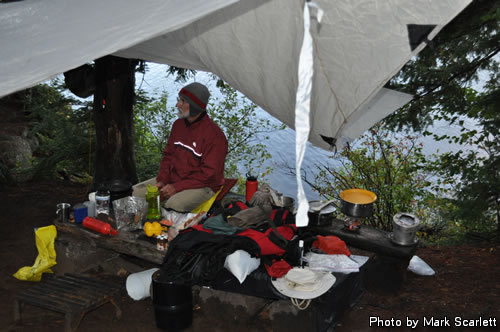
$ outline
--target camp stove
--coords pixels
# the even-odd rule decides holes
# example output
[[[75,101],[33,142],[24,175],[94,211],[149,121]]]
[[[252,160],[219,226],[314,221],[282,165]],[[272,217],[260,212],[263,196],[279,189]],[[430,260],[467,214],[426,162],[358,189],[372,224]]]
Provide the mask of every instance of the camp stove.
[[[376,200],[376,195],[368,190],[360,189],[348,189],[340,192],[341,212],[345,215],[344,222],[344,229],[351,232],[359,232],[362,218],[369,217],[373,214],[373,204]]]
[[[361,225],[361,218],[357,217],[349,216],[345,215],[343,219],[344,223],[344,230],[352,232],[359,232]]]

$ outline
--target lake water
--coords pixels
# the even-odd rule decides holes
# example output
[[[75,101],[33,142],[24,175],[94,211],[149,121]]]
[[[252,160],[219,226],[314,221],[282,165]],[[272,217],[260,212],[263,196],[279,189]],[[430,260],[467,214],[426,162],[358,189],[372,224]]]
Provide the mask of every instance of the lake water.
[[[271,138],[267,140],[261,139],[273,157],[266,165],[272,166],[275,170],[265,180],[275,189],[287,196],[296,197],[297,193],[297,185],[295,176],[287,175],[285,164],[295,167],[295,133],[290,127],[284,130],[278,131],[265,135]],[[178,91],[185,85],[193,81],[199,82],[206,85],[212,93],[212,97],[221,98],[221,95],[213,80],[209,74],[202,72],[198,72],[195,77],[185,82],[175,82],[175,77],[171,76],[167,77],[166,71],[167,65],[148,63],[148,70],[145,74],[137,73],[136,78],[136,86],[140,87],[152,95],[157,95],[164,91],[168,93],[167,108],[175,107]],[[329,157],[332,153],[308,144],[303,164],[303,168],[308,171],[308,175],[313,180],[315,164],[324,164],[333,161]],[[423,150],[426,155],[431,155],[438,152],[456,151],[465,147],[456,144],[449,144],[444,141],[437,142],[431,137],[422,137]],[[434,124],[430,131],[441,134],[454,134],[461,130],[457,127],[451,127],[446,121],[441,121]],[[259,108],[256,113],[260,117],[269,119],[274,123],[280,126],[281,122]],[[304,183],[306,194],[309,200],[316,200],[318,196],[308,185]],[[467,126],[475,126],[470,120],[465,122]]]

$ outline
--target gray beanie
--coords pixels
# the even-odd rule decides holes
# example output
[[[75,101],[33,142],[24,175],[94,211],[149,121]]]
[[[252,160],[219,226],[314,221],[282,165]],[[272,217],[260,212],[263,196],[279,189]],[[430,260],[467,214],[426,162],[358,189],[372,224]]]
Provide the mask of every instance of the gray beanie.
[[[190,106],[190,116],[195,116],[201,113],[206,110],[206,106],[207,106],[210,95],[208,88],[202,84],[195,82],[190,84],[189,84],[184,87],[180,90],[179,95],[182,95],[186,100]]]

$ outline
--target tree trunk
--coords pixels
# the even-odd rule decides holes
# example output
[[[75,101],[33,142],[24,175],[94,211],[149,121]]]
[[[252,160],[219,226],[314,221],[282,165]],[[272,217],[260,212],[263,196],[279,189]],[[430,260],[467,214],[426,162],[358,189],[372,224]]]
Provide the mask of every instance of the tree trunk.
[[[135,93],[135,68],[137,64],[137,60],[126,59],[113,56],[106,56],[95,61],[95,67],[96,87],[94,95],[94,120],[96,128],[96,152],[94,182],[94,186],[107,180],[118,179],[126,179],[133,184],[137,183],[136,165],[134,149],[134,142],[133,109]]]

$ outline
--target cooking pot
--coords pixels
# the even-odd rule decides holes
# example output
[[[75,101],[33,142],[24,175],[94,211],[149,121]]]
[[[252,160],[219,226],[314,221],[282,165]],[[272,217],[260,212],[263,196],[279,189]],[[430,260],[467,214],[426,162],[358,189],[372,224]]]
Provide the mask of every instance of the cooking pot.
[[[393,231],[390,235],[391,241],[399,245],[406,246],[414,245],[418,242],[418,238],[416,237],[416,233],[421,226],[420,220],[414,215],[410,213],[405,212],[396,214],[393,218]]]
[[[308,213],[309,222],[308,226],[320,226],[332,224],[335,217],[336,207],[332,205],[328,205],[321,207],[324,203],[320,201],[310,201],[309,204],[310,207]],[[317,206],[321,208],[319,210],[314,207],[318,207]]]
[[[131,182],[128,181],[124,179],[115,179],[104,182],[104,187],[110,191],[110,200],[113,201],[124,197],[131,196],[133,191]]]
[[[350,189],[342,191],[340,194],[341,202],[341,212],[348,216],[359,218],[371,216],[373,212],[373,203],[376,201],[377,197],[373,192],[367,190],[361,189]]]

